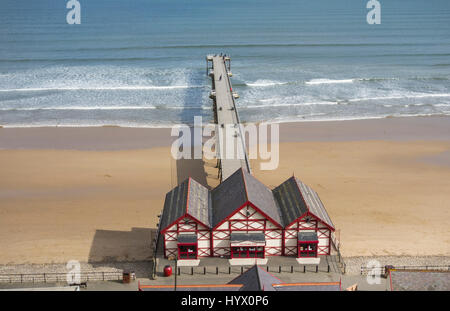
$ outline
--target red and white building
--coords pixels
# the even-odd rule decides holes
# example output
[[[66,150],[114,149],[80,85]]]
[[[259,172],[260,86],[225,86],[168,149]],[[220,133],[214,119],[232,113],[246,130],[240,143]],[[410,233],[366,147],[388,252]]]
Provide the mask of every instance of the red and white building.
[[[263,261],[270,256],[294,256],[304,263],[314,263],[318,260],[318,255],[330,255],[333,250],[331,238],[335,228],[316,192],[296,178],[291,177],[275,189],[271,190],[246,171],[241,168],[211,191],[191,178],[181,183],[166,195],[165,203],[159,226],[164,249],[164,256],[182,259],[198,260],[202,257],[223,257],[238,261],[250,258]]]
[[[283,255],[290,256],[296,256],[302,263],[314,263],[318,262],[318,255],[330,255],[333,250],[332,243],[332,234],[336,230],[317,193],[298,179],[293,176],[277,187],[273,191],[279,207],[283,214],[284,226],[283,235],[284,247],[284,251]]]

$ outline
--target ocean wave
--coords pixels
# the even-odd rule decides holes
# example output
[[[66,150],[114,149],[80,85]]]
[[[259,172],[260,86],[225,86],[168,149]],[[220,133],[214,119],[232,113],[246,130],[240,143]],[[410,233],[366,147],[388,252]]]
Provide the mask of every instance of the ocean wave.
[[[346,100],[349,102],[354,102],[372,100],[381,100],[402,99],[420,98],[435,97],[450,97],[450,93],[444,93],[440,94],[406,94],[404,95],[386,96],[375,97],[357,98]]]
[[[0,108],[0,111],[37,111],[44,110],[42,111],[49,110],[64,110],[68,111],[73,110],[149,110],[156,109],[179,110],[206,110],[213,109],[209,106],[202,106],[198,107],[186,106],[169,106],[157,105],[155,106],[95,106],[91,107],[87,106],[65,106],[43,107],[36,107],[30,108],[26,107],[18,108],[10,107],[4,108]]]
[[[386,43],[333,43],[279,43],[233,44],[201,44],[160,45],[142,45],[126,46],[82,47],[74,49],[68,48],[51,49],[51,51],[61,52],[68,51],[74,52],[95,51],[117,51],[140,50],[180,49],[221,49],[219,50],[234,48],[259,48],[282,47],[363,47],[367,47],[412,46],[427,46],[427,47],[440,44],[422,43],[402,43],[398,42]],[[40,42],[52,43],[59,42],[72,42],[77,41],[76,38],[64,39],[58,37],[50,40],[41,40]],[[3,41],[6,43],[16,43],[25,42],[25,40],[14,39],[14,40]],[[83,38],[83,41],[96,41],[98,44],[98,40],[94,39]],[[48,50],[44,48],[43,51]],[[19,33],[22,35],[25,33]]]
[[[436,104],[433,106],[438,107],[450,107],[450,104]]]
[[[56,107],[47,107],[25,108],[0,108],[0,111],[28,111],[51,110],[139,110],[158,109],[158,107],[154,106],[121,106],[123,107],[117,106],[97,106],[93,107],[75,106],[70,106],[62,107],[58,106]]]
[[[343,79],[339,80],[325,79],[311,79],[313,80],[306,81],[305,84],[308,85],[315,85],[328,84],[332,84],[349,83],[353,83],[354,81],[354,79]]]
[[[300,115],[284,117],[270,118],[257,122],[272,123],[309,122],[324,122],[347,121],[367,120],[378,119],[402,118],[407,117],[446,117],[450,116],[450,111],[444,111],[439,113],[428,113],[406,114],[388,114],[373,116],[363,115],[365,116],[350,116],[334,117],[330,116],[325,113],[319,113],[307,115]],[[53,127],[75,127],[79,128],[96,127],[109,127],[142,128],[171,128],[186,125],[179,122],[154,123],[144,122],[146,123],[134,122],[100,123],[85,123],[81,124],[77,123],[63,123],[41,122],[36,124],[24,123],[3,124],[2,127],[7,128],[30,128]]]
[[[170,86],[115,86],[109,87],[105,86],[91,87],[82,87],[84,86],[76,87],[51,87],[29,88],[3,89],[0,89],[0,92],[31,92],[54,91],[76,91],[80,90],[95,91],[107,90],[110,91],[133,90],[163,90],[178,89],[199,88],[203,88],[206,86],[196,85],[172,85]]]
[[[62,110],[68,111],[75,110],[134,110],[149,110],[158,109],[165,110],[163,109],[172,110],[208,110],[212,109],[211,106],[201,106],[197,107],[189,106],[172,106],[156,105],[154,106],[62,106],[40,107],[19,107],[21,108],[12,107],[0,108],[0,111],[31,111]]]
[[[88,128],[93,127],[97,128],[101,127],[108,128],[156,128],[169,129],[175,127],[183,126],[184,124],[171,123],[147,124],[149,123],[144,124],[138,123],[124,123],[116,124],[88,123],[84,124],[72,123],[67,123],[59,124],[53,123],[47,123],[43,122],[38,124],[27,124],[19,123],[6,125],[2,125],[3,128],[43,128],[50,127],[55,128],[53,127],[64,128]]]
[[[283,104],[263,105],[256,105],[240,106],[239,109],[248,109],[267,108],[288,107],[304,106],[325,105],[346,105],[349,103],[338,101],[321,101],[317,102],[305,102],[299,103]]]
[[[160,57],[125,57],[95,58],[97,57],[91,58],[32,58],[10,59],[0,59],[0,62],[7,63],[21,63],[42,62],[78,62],[76,63],[83,62],[122,62],[145,61],[156,61],[172,59],[179,59],[179,57],[171,56],[164,56]]]
[[[246,86],[253,87],[265,87],[279,85],[283,85],[288,83],[289,82],[284,82],[268,80],[258,80],[252,83],[245,83]]]
[[[413,117],[446,117],[450,116],[450,111],[445,111],[447,112],[431,113],[403,114],[387,114],[375,116],[353,116],[331,117],[329,115],[323,114],[299,115],[295,116],[281,117],[270,119],[265,120],[264,122],[273,123],[279,123],[302,122],[324,122],[347,121],[367,120],[386,119],[394,118]]]
[[[333,84],[342,84],[358,82],[372,82],[395,81],[399,81],[403,78],[394,77],[372,77],[370,78],[363,78],[341,79],[312,79],[308,81],[291,81],[285,82],[269,80],[258,80],[254,82],[248,82],[241,84],[239,83],[234,85],[237,86],[260,87],[269,87],[279,85],[286,85],[303,84],[310,85]],[[428,80],[445,81],[450,79],[447,77],[412,77],[410,78],[404,78],[406,80],[415,80],[424,81]]]

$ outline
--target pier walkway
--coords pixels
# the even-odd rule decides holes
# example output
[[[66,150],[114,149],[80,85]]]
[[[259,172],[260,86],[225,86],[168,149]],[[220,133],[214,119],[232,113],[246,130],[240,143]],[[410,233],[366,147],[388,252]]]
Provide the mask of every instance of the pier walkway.
[[[212,90],[210,96],[213,101],[214,120],[218,129],[216,147],[219,171],[219,177],[221,182],[225,180],[237,170],[242,168],[251,173],[250,165],[241,128],[238,114],[235,103],[235,99],[238,95],[232,91],[232,86],[230,80],[231,73],[230,68],[230,57],[225,55],[207,55],[207,75],[211,77],[212,81]],[[232,146],[227,153],[227,148]]]

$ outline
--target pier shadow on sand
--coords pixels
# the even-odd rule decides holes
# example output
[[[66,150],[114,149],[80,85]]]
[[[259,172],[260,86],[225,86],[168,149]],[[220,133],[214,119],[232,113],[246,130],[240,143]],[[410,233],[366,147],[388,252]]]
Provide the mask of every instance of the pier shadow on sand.
[[[205,104],[203,95],[205,91],[205,88],[192,87],[185,90],[183,107],[180,111],[180,118],[185,124],[189,124],[191,129],[190,146],[182,146],[191,150],[191,159],[181,159],[176,161],[176,165],[177,185],[189,177],[191,177],[204,186],[208,187],[207,180],[207,174],[205,170],[205,164],[203,159],[194,159],[194,151],[195,143],[201,146],[201,142],[194,142],[194,131],[193,126],[194,120],[194,116],[201,116],[204,124],[210,121],[210,117],[205,114],[205,110],[201,107]],[[187,79],[188,85],[201,85],[210,82],[206,79],[204,70],[194,70]]]

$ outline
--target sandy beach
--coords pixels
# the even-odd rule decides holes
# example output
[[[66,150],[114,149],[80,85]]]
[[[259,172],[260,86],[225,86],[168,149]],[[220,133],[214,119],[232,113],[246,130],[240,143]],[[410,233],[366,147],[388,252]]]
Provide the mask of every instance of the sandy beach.
[[[0,128],[0,264],[41,263],[58,263],[73,259],[85,262],[146,260],[151,256],[150,244],[166,192],[190,174],[201,183],[214,187],[217,183],[217,173],[213,163],[196,160],[174,161],[170,155],[170,129],[157,129],[100,127],[96,128]],[[318,192],[340,234],[343,256],[414,256],[435,255],[450,256],[449,202],[450,198],[450,117],[430,117],[426,118],[393,118],[374,120],[288,123],[280,125],[280,165],[276,171],[260,171],[257,161],[251,162],[255,176],[271,188],[294,174]]]

